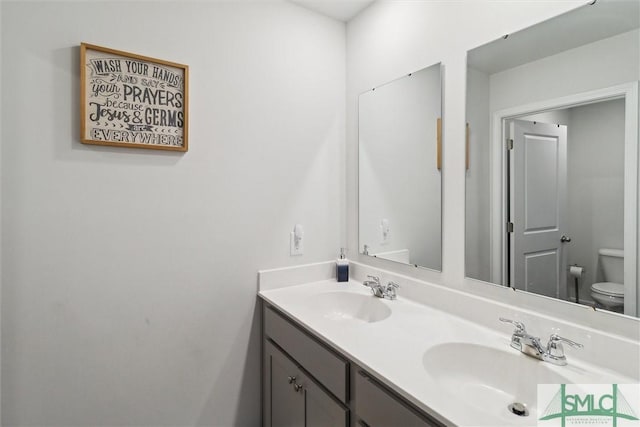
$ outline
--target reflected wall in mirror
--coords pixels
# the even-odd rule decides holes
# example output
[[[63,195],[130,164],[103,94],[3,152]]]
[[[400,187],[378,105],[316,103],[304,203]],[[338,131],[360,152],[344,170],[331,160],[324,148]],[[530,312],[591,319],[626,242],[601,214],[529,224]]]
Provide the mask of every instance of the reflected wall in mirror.
[[[467,73],[467,107],[469,167],[466,177],[466,273],[467,277],[633,316],[638,316],[638,227],[638,81],[640,77],[640,1],[599,0],[598,1],[469,51]]]
[[[441,270],[441,176],[440,172],[441,116],[441,64],[436,64],[361,94],[359,98],[359,253],[436,270]]]

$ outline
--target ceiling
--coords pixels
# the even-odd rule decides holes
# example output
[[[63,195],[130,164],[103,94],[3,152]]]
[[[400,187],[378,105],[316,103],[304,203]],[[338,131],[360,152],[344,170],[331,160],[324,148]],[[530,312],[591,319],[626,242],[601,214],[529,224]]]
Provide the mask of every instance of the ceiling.
[[[335,19],[345,22],[347,22],[375,1],[376,0],[294,0],[288,0],[303,7]]]
[[[599,0],[592,5],[583,6],[538,24],[474,49],[468,52],[468,62],[469,66],[489,74],[512,68],[523,64],[622,33],[636,29],[640,26],[640,0],[615,0],[603,1]]]

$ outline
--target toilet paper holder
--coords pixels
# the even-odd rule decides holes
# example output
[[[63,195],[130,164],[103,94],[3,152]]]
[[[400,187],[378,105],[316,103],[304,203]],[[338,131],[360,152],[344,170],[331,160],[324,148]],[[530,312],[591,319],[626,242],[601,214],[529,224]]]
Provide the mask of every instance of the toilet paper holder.
[[[580,304],[579,299],[579,281],[582,277],[586,271],[584,267],[575,264],[568,267],[568,274],[574,278],[574,280],[576,303]]]

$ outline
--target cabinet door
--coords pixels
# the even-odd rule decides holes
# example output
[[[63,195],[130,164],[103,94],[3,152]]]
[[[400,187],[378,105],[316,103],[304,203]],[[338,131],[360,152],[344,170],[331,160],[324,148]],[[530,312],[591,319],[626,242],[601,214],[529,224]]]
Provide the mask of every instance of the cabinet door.
[[[271,427],[346,427],[348,423],[348,410],[320,387],[286,356],[268,341],[265,341],[265,405],[263,425]]]
[[[271,344],[266,341],[265,346],[265,371],[266,375],[265,382],[265,416],[269,418],[264,420],[265,426],[278,427],[305,427],[305,397],[302,389],[296,390],[295,386],[301,382],[301,372],[292,362]]]
[[[314,382],[304,378],[302,383],[305,396],[305,403],[306,427],[346,427],[348,424],[348,410],[336,401],[317,385]]]

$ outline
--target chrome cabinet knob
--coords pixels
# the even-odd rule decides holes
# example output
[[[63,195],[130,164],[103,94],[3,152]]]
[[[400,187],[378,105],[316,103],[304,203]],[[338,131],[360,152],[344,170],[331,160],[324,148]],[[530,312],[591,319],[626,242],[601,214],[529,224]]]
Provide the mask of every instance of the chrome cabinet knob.
[[[303,386],[300,384],[295,383],[294,386],[293,385],[295,391],[298,392],[302,390]]]
[[[296,378],[296,376],[289,376],[288,379],[288,383],[291,384],[295,382]]]
[[[571,238],[565,235],[562,235],[560,241],[563,243],[569,243],[571,242]]]

